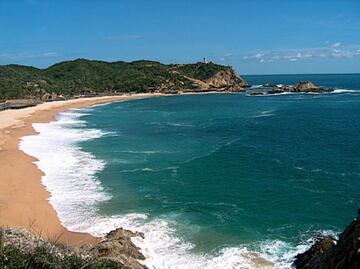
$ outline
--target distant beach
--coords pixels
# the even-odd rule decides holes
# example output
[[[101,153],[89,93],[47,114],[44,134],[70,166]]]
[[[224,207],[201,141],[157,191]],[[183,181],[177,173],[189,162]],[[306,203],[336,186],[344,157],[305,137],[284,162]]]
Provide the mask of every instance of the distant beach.
[[[37,106],[18,110],[8,110],[0,112],[0,184],[0,226],[23,227],[28,228],[48,239],[54,240],[72,245],[78,245],[95,242],[96,238],[84,233],[80,233],[70,232],[62,226],[55,211],[48,202],[49,194],[41,183],[42,172],[37,167],[34,163],[35,159],[27,155],[22,151],[18,147],[21,137],[28,135],[36,134],[32,126],[32,123],[49,122],[60,112],[73,108],[82,108],[92,105],[124,100],[156,96],[158,94],[136,94],[132,95],[101,97],[76,99],[44,103]]]

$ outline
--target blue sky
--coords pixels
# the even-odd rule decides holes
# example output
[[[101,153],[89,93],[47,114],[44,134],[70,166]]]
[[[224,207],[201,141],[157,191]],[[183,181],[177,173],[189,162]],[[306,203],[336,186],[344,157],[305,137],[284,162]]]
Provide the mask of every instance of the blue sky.
[[[52,0],[0,0],[0,64],[14,63],[46,67],[60,61],[78,58],[100,59],[110,61],[120,60],[151,59],[167,63],[185,63],[198,61],[205,57],[215,62],[233,66],[242,74],[311,73],[337,73],[360,72],[360,0],[199,0],[130,0],[97,0]]]

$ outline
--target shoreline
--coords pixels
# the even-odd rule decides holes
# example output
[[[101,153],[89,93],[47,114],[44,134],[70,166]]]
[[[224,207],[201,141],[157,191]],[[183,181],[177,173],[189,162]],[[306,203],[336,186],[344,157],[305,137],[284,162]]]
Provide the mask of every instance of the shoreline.
[[[43,174],[35,164],[36,158],[28,155],[19,149],[19,144],[22,137],[37,134],[31,125],[34,123],[42,123],[51,122],[58,113],[74,108],[82,108],[93,105],[125,100],[161,96],[165,96],[162,94],[136,94],[130,95],[99,97],[75,99],[45,103],[32,107],[16,110],[6,110],[0,112],[0,171],[3,171],[0,175],[0,226],[22,227],[26,228],[43,237],[51,241],[58,242],[74,246],[78,246],[95,243],[100,239],[86,233],[72,232],[66,229],[61,223],[55,210],[48,201],[50,194],[40,180]]]

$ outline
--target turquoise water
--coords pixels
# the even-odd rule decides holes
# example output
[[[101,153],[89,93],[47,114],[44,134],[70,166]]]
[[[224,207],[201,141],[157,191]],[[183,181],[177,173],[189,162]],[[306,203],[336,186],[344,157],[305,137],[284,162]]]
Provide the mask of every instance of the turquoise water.
[[[132,221],[150,238],[148,242],[137,242],[151,258],[146,265],[153,268],[192,268],[195,263],[198,268],[217,268],[214,263],[223,268],[252,268],[251,260],[244,266],[244,248],[278,264],[277,268],[287,268],[299,247],[308,245],[310,239],[319,234],[340,232],[354,216],[360,200],[360,75],[293,76],[249,76],[245,77],[251,85],[266,82],[294,84],[301,80],[311,80],[320,85],[341,89],[338,94],[297,94],[255,97],[244,94],[216,94],[161,97],[119,102],[78,111],[82,125],[69,126],[78,130],[101,130],[102,135],[76,143],[80,151],[87,153],[104,164],[94,173],[102,192],[109,196],[90,205],[96,212],[97,218],[102,218],[101,226],[106,227],[106,219],[114,216],[127,218],[126,223],[131,226]],[[239,259],[242,254],[241,265],[229,259]],[[229,250],[242,250],[234,256]],[[157,230],[158,234],[150,233],[147,229]],[[142,230],[141,225],[148,228]]]

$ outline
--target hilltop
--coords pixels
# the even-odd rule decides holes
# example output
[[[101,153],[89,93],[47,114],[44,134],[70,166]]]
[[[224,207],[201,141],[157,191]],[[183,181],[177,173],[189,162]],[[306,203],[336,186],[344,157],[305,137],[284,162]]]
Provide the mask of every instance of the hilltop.
[[[44,69],[13,64],[0,66],[0,100],[19,99],[40,99],[46,101],[56,100],[60,98],[66,99],[79,95],[91,96],[135,92],[173,92],[187,90],[211,89],[233,91],[242,91],[247,84],[231,67],[210,63],[180,64],[163,64],[159,62],[145,60],[129,62],[118,61],[110,62],[82,59],[61,62]]]

